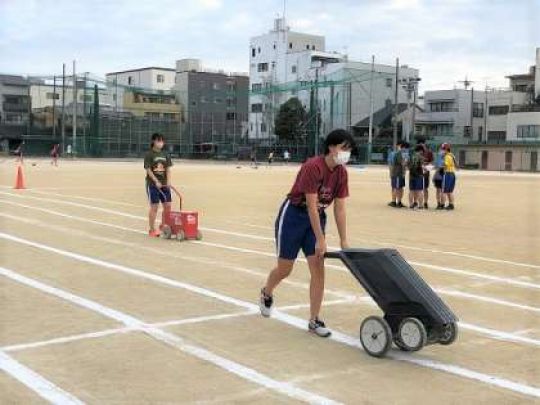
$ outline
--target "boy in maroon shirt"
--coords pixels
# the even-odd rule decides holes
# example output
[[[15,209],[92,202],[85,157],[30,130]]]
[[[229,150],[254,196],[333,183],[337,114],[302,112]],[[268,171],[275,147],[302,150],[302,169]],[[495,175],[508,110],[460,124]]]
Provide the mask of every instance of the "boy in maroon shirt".
[[[331,332],[319,318],[324,292],[324,255],[327,248],[324,231],[326,223],[325,209],[334,201],[334,213],[342,249],[347,249],[345,198],[349,196],[348,185],[348,174],[345,166],[349,160],[354,141],[350,133],[341,129],[330,132],[325,141],[325,155],[310,158],[302,165],[290,192],[281,207],[275,225],[275,234],[278,258],[277,265],[269,275],[265,287],[261,290],[260,305],[261,314],[266,317],[270,316],[273,304],[273,292],[277,285],[291,273],[295,261],[301,249],[306,257],[311,274],[310,287],[310,317],[308,330],[324,338],[330,336]]]

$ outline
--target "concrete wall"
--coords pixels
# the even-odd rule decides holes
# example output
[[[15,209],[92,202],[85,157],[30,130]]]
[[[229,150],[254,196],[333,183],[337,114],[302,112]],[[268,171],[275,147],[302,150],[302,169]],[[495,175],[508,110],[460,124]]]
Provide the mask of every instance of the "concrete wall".
[[[538,144],[529,146],[517,146],[507,145],[503,146],[495,145],[486,145],[456,146],[454,152],[460,167],[475,166],[479,169],[494,171],[529,171],[540,172],[540,147]],[[511,159],[507,163],[506,155],[511,151]],[[536,155],[536,167],[532,167],[535,153]]]

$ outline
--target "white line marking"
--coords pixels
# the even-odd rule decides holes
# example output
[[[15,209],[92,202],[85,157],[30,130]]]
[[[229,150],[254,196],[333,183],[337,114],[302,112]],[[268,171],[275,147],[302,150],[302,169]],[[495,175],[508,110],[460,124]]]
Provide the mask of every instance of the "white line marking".
[[[513,261],[482,256],[444,250],[423,248],[389,242],[375,242],[370,239],[370,243],[386,246],[390,246],[413,250],[470,258],[471,259],[495,263],[506,264],[520,267],[529,268],[540,269],[540,265]],[[94,206],[66,201],[53,199],[45,199],[37,197],[27,196],[27,197],[46,201],[62,203],[84,208],[92,209],[116,215],[119,215],[131,218],[143,220],[147,220],[147,218],[125,213]],[[201,227],[202,230],[219,233],[259,240],[264,240],[273,241],[275,238],[264,237],[256,235],[238,232],[234,232],[213,228],[207,228]],[[101,201],[114,204],[115,203],[124,205],[126,203],[110,200],[94,199],[97,201]],[[12,193],[0,192],[2,194],[20,197],[19,195]],[[90,198],[72,195],[63,195],[70,197],[88,199]],[[35,192],[44,195],[51,195],[51,193],[41,192]]]
[[[460,325],[464,329],[468,329],[488,336],[498,340],[507,340],[513,342],[536,345],[540,345],[540,341],[510,334],[510,333],[464,323]],[[459,292],[443,291],[443,293],[456,296],[459,295],[460,297],[470,299],[499,304],[500,305],[507,305],[511,307],[520,309],[531,308],[535,308],[493,298]],[[355,300],[355,297],[351,295],[342,295],[344,301],[348,301],[351,302]],[[370,303],[372,300],[368,297],[362,297],[359,301]],[[100,240],[103,238],[89,235],[91,238]],[[124,244],[125,243],[114,240],[110,240],[114,243]],[[187,259],[184,255],[181,259]],[[5,216],[5,214],[0,214],[0,216]],[[303,307],[300,304],[298,308]]]
[[[182,254],[181,256],[133,243],[126,242],[115,239],[100,237],[84,233],[95,239],[114,243],[146,250],[155,253],[162,255],[166,255],[197,263],[207,264],[256,276],[266,278],[268,274],[267,271],[261,272],[246,268],[234,265],[229,265],[223,262],[205,258],[189,256]],[[139,234],[146,235],[146,232],[137,229],[125,227],[108,223],[62,213],[60,212],[13,202],[0,199],[0,203],[4,203],[26,208],[78,221],[112,228]],[[325,293],[345,299],[354,298],[354,296],[344,292],[331,289],[325,289]],[[40,225],[40,221],[27,218],[23,218],[3,213],[0,213],[1,216],[15,220]],[[304,289],[309,289],[309,284],[307,283],[286,279],[282,283]],[[58,230],[62,230],[62,227],[51,225],[45,222],[40,226],[53,227]],[[70,230],[71,234],[76,231]]]
[[[246,309],[256,311],[257,305],[230,297],[202,288],[183,283],[163,277],[111,263],[55,248],[26,240],[4,233],[0,233],[0,238],[6,239],[56,253],[64,256],[91,263],[114,270],[118,270],[123,272],[169,285],[187,289],[194,292],[228,302]],[[466,369],[458,366],[430,361],[419,357],[414,359],[397,353],[393,358],[426,367],[445,371],[452,374],[474,379],[493,385],[529,395],[540,397],[540,389],[538,388]],[[274,311],[272,318],[303,330],[306,330],[306,321],[299,318],[280,311]],[[332,340],[350,345],[351,342],[356,342],[353,347],[360,347],[359,343],[352,337],[339,332],[334,332],[330,338]]]
[[[71,394],[63,390],[34,371],[20,363],[4,352],[0,352],[0,369],[7,373],[39,395],[42,398],[54,404],[60,404],[64,405],[73,404],[84,404],[83,402]],[[7,404],[9,398],[4,398]]]
[[[195,357],[215,365],[246,380],[273,390],[292,398],[313,403],[326,404],[338,404],[330,399],[296,387],[289,383],[275,380],[255,370],[215,354],[201,347],[186,343],[182,338],[145,323],[139,319],[93,301],[21,275],[10,270],[0,267],[0,274],[10,279],[90,310],[120,322],[129,327],[135,328],[152,337]]]
[[[440,289],[435,289],[438,293],[446,295],[464,298],[467,298],[494,304],[499,305],[505,306],[522,310],[540,313],[540,308],[532,306],[520,304],[496,298],[477,295],[459,291],[454,290]]]

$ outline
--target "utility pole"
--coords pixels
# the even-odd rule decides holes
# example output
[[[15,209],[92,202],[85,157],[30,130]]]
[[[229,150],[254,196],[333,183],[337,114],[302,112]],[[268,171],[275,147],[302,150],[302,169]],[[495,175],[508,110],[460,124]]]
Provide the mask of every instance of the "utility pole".
[[[76,147],[77,125],[77,87],[76,66],[76,62],[74,59],[73,64],[73,119],[72,142],[72,154],[75,155],[76,153]]]
[[[56,138],[56,75],[54,75],[53,78],[53,109],[52,113],[53,129],[53,138]]]
[[[395,90],[394,103],[393,126],[393,148],[395,149],[397,146],[397,141],[398,129],[397,125],[398,107],[398,93],[399,71],[399,58],[396,58],[396,62],[395,83]]]
[[[369,95],[370,103],[369,128],[368,133],[368,144],[367,159],[368,165],[371,161],[372,144],[373,138],[373,118],[374,108],[373,91],[374,71],[374,67],[375,57],[376,56],[372,55],[371,71],[370,78],[370,91]]]
[[[474,87],[471,87],[471,103],[470,122],[470,132],[471,140],[474,136],[474,129],[473,125],[474,119]]]
[[[64,62],[63,66],[62,81],[62,97],[61,124],[61,128],[62,148],[62,152],[65,153],[65,73],[66,67]]]

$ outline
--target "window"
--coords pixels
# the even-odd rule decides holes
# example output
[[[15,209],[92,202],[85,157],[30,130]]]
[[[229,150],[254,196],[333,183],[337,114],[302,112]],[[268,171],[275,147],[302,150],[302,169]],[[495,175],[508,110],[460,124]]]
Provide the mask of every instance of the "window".
[[[433,102],[429,103],[431,113],[432,112],[451,112],[455,111],[454,105],[454,101],[445,101],[443,102]]]
[[[262,48],[258,47],[257,51],[260,55],[261,51],[261,49]]]
[[[296,72],[297,74],[297,66],[295,65],[294,64],[291,68],[291,73],[295,74]]]
[[[520,138],[540,138],[540,125],[518,125],[517,128],[517,137]]]
[[[393,80],[392,78],[387,78],[386,81],[386,87],[391,88],[392,88]]]
[[[82,94],[79,96],[79,100],[82,101],[91,102],[92,100],[92,95],[87,94],[87,95]]]
[[[231,121],[236,119],[236,113],[234,112],[227,112],[226,115],[226,120]]]
[[[273,47],[273,49],[276,49],[276,45],[274,42]]]
[[[507,105],[503,106],[490,106],[489,109],[489,115],[504,115],[508,114],[509,110],[509,106]]]
[[[254,57],[256,56],[256,52],[255,48],[252,48],[251,56]]]
[[[484,117],[484,104],[482,103],[473,103],[473,117],[480,118]]]
[[[55,93],[50,92],[46,93],[46,98],[48,99],[52,99],[59,100],[59,93]]]
[[[506,137],[506,132],[504,131],[488,131],[487,136],[488,134],[488,141],[505,141]]]
[[[480,126],[478,128],[478,139],[481,140],[483,135],[483,128],[484,127]]]
[[[157,77],[157,83],[164,83],[164,75],[160,74],[158,74]]]
[[[133,83],[133,78],[132,76],[128,76],[128,85],[132,85]]]
[[[233,97],[229,97],[228,99],[227,97],[226,104],[227,102],[227,107],[234,107],[236,105],[237,101],[237,99]]]
[[[293,45],[291,41],[289,44],[289,49],[292,49],[293,47]]]
[[[464,137],[471,137],[472,133],[472,127],[470,126],[465,126],[464,129]]]
[[[263,104],[261,103],[251,104],[251,112],[254,113],[259,113],[263,111]]]
[[[268,63],[259,63],[257,66],[257,71],[260,72],[267,72],[268,70]]]
[[[261,132],[266,132],[267,129],[266,124],[267,123],[262,122],[261,125]]]
[[[252,86],[252,91],[261,91],[262,89],[262,84],[260,83],[253,83]]]
[[[310,49],[315,50],[316,49],[314,44],[313,46],[312,44],[312,48]]]
[[[214,103],[218,104],[223,102],[223,99],[218,97],[217,96],[214,100]]]
[[[306,49],[309,50],[310,48],[310,46],[308,45],[306,45]]]
[[[219,83],[213,83],[212,87],[214,91],[215,90],[219,90],[220,88]]]

